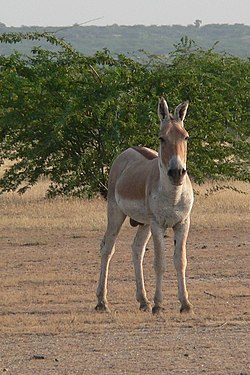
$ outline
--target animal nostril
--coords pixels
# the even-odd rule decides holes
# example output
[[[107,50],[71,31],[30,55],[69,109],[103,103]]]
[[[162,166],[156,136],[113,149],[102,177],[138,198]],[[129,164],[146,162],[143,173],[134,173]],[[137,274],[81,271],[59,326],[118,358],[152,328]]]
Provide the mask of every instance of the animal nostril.
[[[176,168],[173,169],[169,169],[168,174],[169,177],[173,178],[177,178],[177,179],[185,175],[186,173],[186,169],[184,168],[176,169],[178,168],[174,169]]]
[[[175,176],[174,175],[174,170],[172,169],[171,168],[168,172],[168,176],[171,177]]]

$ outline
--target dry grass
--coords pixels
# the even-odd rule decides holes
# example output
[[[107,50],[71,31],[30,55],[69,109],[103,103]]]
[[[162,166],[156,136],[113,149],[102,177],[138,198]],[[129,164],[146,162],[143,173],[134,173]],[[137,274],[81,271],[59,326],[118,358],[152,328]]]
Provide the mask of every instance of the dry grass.
[[[193,224],[217,228],[218,227],[223,228],[237,226],[242,224],[245,227],[249,227],[250,221],[250,203],[249,194],[250,192],[248,183],[240,182],[229,182],[227,185],[231,186],[237,190],[224,189],[217,191],[216,190],[208,195],[206,194],[216,186],[220,186],[220,184],[211,184],[207,183],[200,186],[194,186],[196,192],[194,208],[193,207],[192,218]],[[225,184],[221,183],[221,187]]]
[[[46,199],[45,196],[48,185],[48,181],[42,181],[23,195],[15,193],[6,193],[0,196],[0,202],[2,209],[1,225],[5,227],[14,226],[17,228],[24,228],[29,229],[33,228],[60,229],[75,229],[79,228],[82,230],[98,230],[104,226],[106,218],[105,207],[105,203],[102,199],[90,200],[85,200],[74,198],[66,198]]]
[[[60,198],[53,200],[45,200],[46,181],[42,181],[23,196],[13,193],[0,195],[0,224],[1,228],[0,249],[0,346],[1,350],[0,371],[8,371],[12,374],[138,374],[142,373],[197,374],[247,374],[250,369],[247,353],[247,328],[249,324],[249,311],[247,303],[249,299],[249,236],[250,218],[248,184],[234,183],[235,187],[247,193],[243,195],[231,190],[219,191],[206,197],[206,191],[211,188],[210,184],[194,188],[197,192],[192,217],[192,224],[188,247],[189,262],[188,271],[188,283],[191,300],[195,306],[196,315],[180,317],[175,273],[172,261],[172,236],[167,237],[167,271],[164,286],[166,311],[160,317],[139,313],[134,294],[134,275],[130,247],[135,230],[126,223],[117,242],[118,251],[113,259],[110,272],[109,295],[111,314],[98,314],[94,312],[95,294],[99,271],[99,244],[106,225],[106,202],[100,199],[92,201]],[[144,262],[147,292],[151,299],[154,291],[153,251],[151,242]],[[44,355],[44,361],[36,360],[33,354]]]
[[[72,198],[58,198],[51,200],[45,198],[46,190],[48,186],[48,182],[43,180],[23,195],[15,193],[7,193],[0,196],[0,203],[2,212],[1,217],[1,226],[5,227],[28,228],[64,229],[95,230],[104,230],[106,221],[106,203],[103,199],[87,200]],[[250,211],[249,184],[241,182],[233,182],[232,186],[245,194],[232,190],[227,189],[213,192],[207,196],[207,192],[213,188],[213,185],[208,183],[201,186],[195,186],[195,203],[192,215],[192,220],[194,225],[199,225],[212,227],[223,226],[233,226],[243,220],[247,222],[243,225],[248,225],[250,221]]]

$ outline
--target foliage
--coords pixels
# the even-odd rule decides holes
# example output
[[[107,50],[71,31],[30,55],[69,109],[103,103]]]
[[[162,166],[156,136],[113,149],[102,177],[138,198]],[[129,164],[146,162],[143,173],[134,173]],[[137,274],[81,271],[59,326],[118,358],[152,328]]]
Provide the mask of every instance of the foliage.
[[[81,26],[76,24],[72,26],[60,27],[41,27],[37,26],[7,27],[0,23],[0,33],[12,33],[45,32],[49,32],[62,38],[68,42],[78,51],[86,55],[92,56],[99,50],[106,48],[115,53],[129,53],[142,49],[152,54],[165,55],[169,53],[173,50],[173,46],[184,34],[190,39],[195,40],[202,48],[207,49],[218,41],[214,51],[225,53],[224,52],[243,58],[249,57],[249,46],[250,26],[242,24],[210,24],[201,26],[203,20],[195,20],[194,24],[185,26],[179,25],[163,25],[159,26],[155,25],[147,26],[142,25],[126,26],[113,25],[104,27],[100,26]],[[16,48],[23,53],[28,53],[35,43],[28,40],[23,40],[22,43],[14,46],[10,44],[4,44],[0,45],[0,53],[9,54]],[[54,47],[50,45],[45,40],[41,40],[36,45],[40,45],[45,48],[54,50]]]
[[[8,56],[0,56],[0,137],[1,141],[0,160],[13,160],[13,165],[8,169],[0,181],[1,191],[17,190],[23,192],[35,183],[43,175],[50,177],[51,185],[48,192],[51,197],[58,194],[73,195],[93,194],[98,191],[105,192],[109,167],[114,157],[120,152],[131,145],[141,144],[154,148],[158,147],[158,130],[157,107],[158,97],[166,94],[171,108],[183,100],[190,99],[190,110],[186,123],[191,139],[189,147],[189,170],[194,179],[199,182],[209,178],[230,177],[249,180],[249,88],[250,62],[235,57],[218,55],[211,49],[207,51],[196,47],[193,42],[186,38],[182,39],[171,56],[162,57],[142,55],[140,60],[120,54],[114,57],[107,50],[99,51],[93,56],[88,57],[81,54],[64,41],[48,33],[28,33],[0,35],[0,42],[17,43],[23,40],[39,41],[43,39],[55,46],[54,51],[35,46],[27,56],[16,52]]]

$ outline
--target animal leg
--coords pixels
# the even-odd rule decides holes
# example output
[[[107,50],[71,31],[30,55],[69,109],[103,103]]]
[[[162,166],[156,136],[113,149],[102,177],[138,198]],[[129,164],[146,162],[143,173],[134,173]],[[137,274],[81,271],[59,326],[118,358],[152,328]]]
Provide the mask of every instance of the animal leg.
[[[192,310],[192,306],[188,298],[188,294],[186,286],[186,282],[185,275],[187,263],[186,254],[186,243],[189,230],[190,220],[189,218],[183,223],[177,224],[174,228],[174,239],[175,243],[174,256],[174,264],[176,269],[178,282],[178,297],[180,301],[181,305],[180,312],[188,312]]]
[[[164,234],[165,230],[155,223],[151,225],[152,236],[153,234],[154,248],[155,256],[154,261],[154,265],[156,277],[156,286],[154,298],[154,306],[152,310],[153,314],[159,313],[162,309],[162,303],[163,299],[162,288],[163,275],[165,271],[166,267],[165,247]]]
[[[101,268],[99,281],[96,296],[97,294],[98,302],[95,309],[98,311],[109,311],[107,301],[107,286],[109,266],[112,257],[115,251],[115,242],[121,227],[125,219],[126,215],[125,215],[114,202],[113,206],[109,205],[108,210],[108,222],[107,229],[105,233],[104,237],[101,243]]]
[[[151,234],[149,225],[141,225],[138,229],[134,240],[132,246],[132,251],[134,267],[136,280],[136,296],[137,300],[140,304],[140,310],[147,311],[151,310],[150,304],[147,298],[146,293],[144,282],[143,267],[143,260],[147,243],[148,243]]]

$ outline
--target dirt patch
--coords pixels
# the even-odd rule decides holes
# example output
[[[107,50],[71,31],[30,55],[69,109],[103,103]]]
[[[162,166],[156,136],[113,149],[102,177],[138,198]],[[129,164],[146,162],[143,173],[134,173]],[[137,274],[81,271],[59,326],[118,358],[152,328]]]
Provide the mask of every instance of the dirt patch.
[[[214,205],[199,201],[195,210],[188,243],[188,265],[187,278],[190,300],[194,306],[194,315],[180,315],[177,294],[177,283],[172,260],[173,251],[171,230],[167,234],[166,245],[167,269],[164,285],[164,313],[157,318],[148,313],[139,312],[135,296],[135,286],[130,245],[136,229],[126,224],[117,243],[117,251],[111,263],[109,283],[110,314],[98,314],[94,309],[96,302],[95,294],[99,273],[99,245],[105,225],[104,203],[97,202],[94,222],[81,222],[77,205],[71,206],[68,202],[63,211],[56,208],[54,214],[61,212],[61,217],[57,217],[57,224],[46,225],[46,209],[50,212],[50,224],[53,213],[50,206],[41,208],[41,202],[37,201],[39,217],[43,217],[44,221],[35,220],[35,207],[31,209],[32,217],[28,222],[29,210],[25,205],[27,221],[23,219],[24,212],[16,206],[12,227],[10,214],[14,212],[8,201],[1,211],[3,221],[0,246],[0,269],[1,273],[0,300],[0,373],[15,374],[153,374],[250,374],[249,341],[250,264],[249,259],[249,215],[242,202],[241,210],[227,206],[230,217],[218,226],[219,217],[225,215],[225,205],[216,210]],[[145,256],[145,274],[148,297],[152,300],[154,289],[153,251],[151,241]],[[83,215],[87,216],[94,206],[84,203],[80,209]],[[209,220],[204,220],[206,204]],[[214,209],[214,221],[210,220]],[[62,227],[58,225],[61,219]]]

